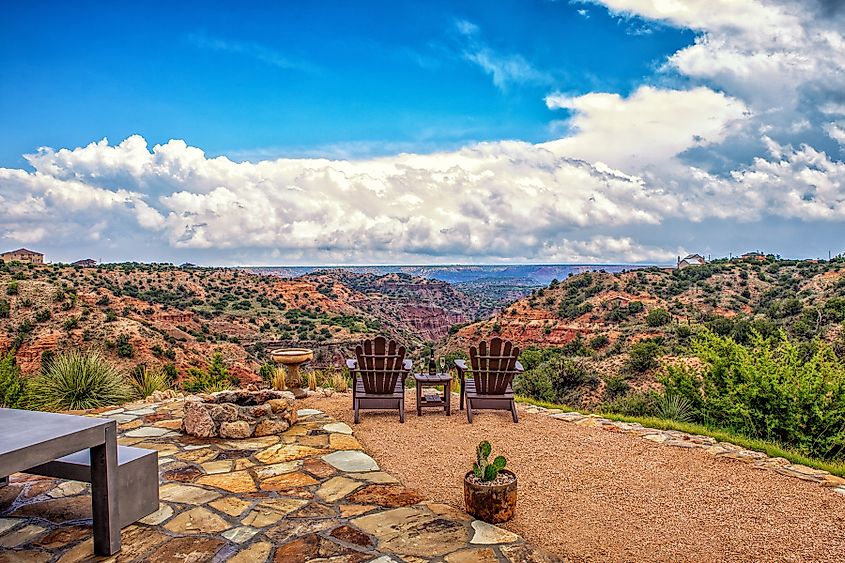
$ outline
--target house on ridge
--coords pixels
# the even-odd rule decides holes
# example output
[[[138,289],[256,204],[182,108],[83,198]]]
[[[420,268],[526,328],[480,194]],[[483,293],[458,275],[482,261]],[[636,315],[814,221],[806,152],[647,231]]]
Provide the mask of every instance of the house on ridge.
[[[693,266],[700,266],[706,264],[704,257],[698,254],[690,254],[682,259],[678,256],[677,268],[680,269]]]
[[[44,264],[44,254],[23,248],[22,248],[0,254],[0,257],[4,263],[17,262],[22,262],[36,264]]]
[[[766,261],[766,255],[758,251],[751,251],[753,252],[748,252],[741,255],[739,259],[746,261],[753,261],[762,262]]]

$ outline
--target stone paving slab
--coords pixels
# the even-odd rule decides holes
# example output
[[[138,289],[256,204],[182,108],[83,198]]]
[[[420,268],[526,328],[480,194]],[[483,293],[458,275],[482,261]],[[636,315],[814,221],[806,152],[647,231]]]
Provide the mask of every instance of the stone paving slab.
[[[75,563],[85,561],[141,562],[230,561],[241,563],[322,561],[340,563],[376,562],[383,563],[557,562],[559,558],[536,549],[509,531],[477,521],[450,506],[428,502],[384,471],[362,450],[350,427],[315,409],[299,409],[299,422],[281,435],[241,440],[199,439],[176,432],[185,408],[183,398],[152,404],[143,403],[99,410],[87,414],[119,419],[119,442],[158,450],[161,488],[159,510],[122,530],[123,549],[116,557],[94,558],[90,514],[90,488],[84,484],[21,474],[13,475],[8,486],[0,488],[0,562]]]

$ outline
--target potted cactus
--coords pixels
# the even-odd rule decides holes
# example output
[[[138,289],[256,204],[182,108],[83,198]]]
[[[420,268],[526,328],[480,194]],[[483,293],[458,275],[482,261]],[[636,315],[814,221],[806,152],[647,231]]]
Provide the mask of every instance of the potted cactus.
[[[478,446],[476,452],[476,460],[471,471],[467,472],[464,479],[464,495],[467,512],[473,516],[488,523],[499,523],[509,521],[513,516],[515,511],[517,496],[517,479],[514,473],[505,469],[506,461],[504,457],[498,455],[491,463],[489,459],[492,449],[491,444],[487,441],[482,441]]]

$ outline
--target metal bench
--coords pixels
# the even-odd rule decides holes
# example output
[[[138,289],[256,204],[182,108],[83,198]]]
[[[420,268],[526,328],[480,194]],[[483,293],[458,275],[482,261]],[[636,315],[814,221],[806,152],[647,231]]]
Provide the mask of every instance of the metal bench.
[[[159,506],[159,487],[157,451],[125,446],[117,446],[117,502],[119,527],[124,527],[139,520],[157,510]],[[91,483],[90,450],[84,450],[26,470],[23,472],[51,477]]]

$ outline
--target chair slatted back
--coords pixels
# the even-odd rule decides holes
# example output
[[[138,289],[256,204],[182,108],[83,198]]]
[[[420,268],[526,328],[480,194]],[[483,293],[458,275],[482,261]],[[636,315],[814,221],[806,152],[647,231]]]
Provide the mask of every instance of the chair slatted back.
[[[518,347],[513,346],[511,342],[495,336],[489,343],[485,341],[480,342],[477,348],[473,345],[470,349],[470,360],[477,394],[498,395],[504,394],[517,373],[516,364],[520,351]]]
[[[399,378],[403,376],[403,363],[405,358],[406,350],[404,346],[399,346],[394,340],[389,340],[383,336],[379,336],[372,340],[363,341],[363,345],[356,345],[357,370],[361,377],[365,393],[370,394],[393,394]]]

